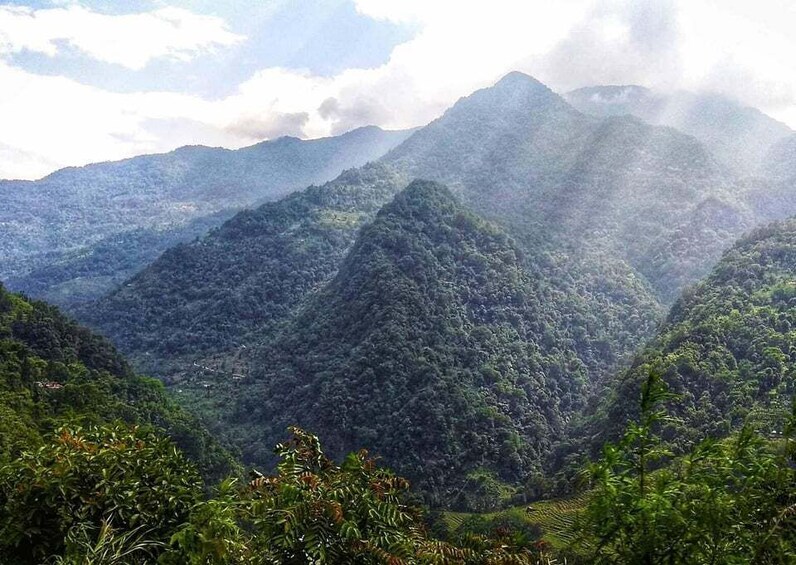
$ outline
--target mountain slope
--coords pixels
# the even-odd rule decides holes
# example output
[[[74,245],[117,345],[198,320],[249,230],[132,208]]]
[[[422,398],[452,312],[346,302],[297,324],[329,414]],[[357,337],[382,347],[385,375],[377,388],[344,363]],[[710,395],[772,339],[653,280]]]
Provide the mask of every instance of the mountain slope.
[[[599,86],[582,88],[565,94],[567,101],[584,113],[601,117],[631,114],[651,124],[672,127],[697,138],[725,165],[742,174],[753,174],[757,172],[762,161],[771,147],[793,132],[788,126],[771,118],[756,109],[747,107],[716,94],[696,94],[682,91],[664,94],[638,86]]]
[[[365,226],[334,279],[304,307],[277,340],[264,346],[255,359],[255,375],[230,420],[248,438],[238,440],[255,463],[266,458],[260,447],[280,438],[291,422],[318,431],[327,447],[337,457],[357,446],[365,446],[428,491],[451,494],[470,472],[488,470],[502,480],[517,483],[534,469],[584,395],[587,373],[538,274],[528,270],[521,252],[504,233],[461,208],[443,185],[416,180],[380,211],[373,223]]]
[[[141,228],[110,235],[85,248],[72,251],[53,258],[51,262],[18,277],[10,277],[7,281],[8,286],[28,295],[57,305],[66,311],[70,311],[107,294],[132,277],[145,266],[152,263],[165,251],[182,243],[187,243],[204,235],[235,214],[235,210],[226,210],[198,218],[178,227],[165,230]]]
[[[206,147],[185,147],[166,154],[136,157],[122,161],[60,170],[36,182],[0,181],[0,279],[12,278],[19,289],[36,290],[48,283],[46,267],[59,262],[70,264],[91,253],[97,244],[106,245],[117,237],[127,237],[136,230],[148,230],[151,238],[160,235],[165,243],[154,245],[163,249],[175,230],[183,229],[191,221],[200,218],[208,225],[219,225],[225,218],[212,216],[220,211],[237,209],[265,200],[273,200],[312,183],[329,180],[345,169],[376,159],[405,138],[410,132],[387,132],[374,127],[358,129],[338,137],[306,141],[286,137],[233,151]],[[135,272],[153,258],[151,254],[140,258],[133,256],[125,270]],[[110,290],[100,277],[90,272],[79,276],[90,279],[85,284],[98,283],[102,290]],[[57,276],[50,284],[81,283],[80,279],[65,280]],[[36,269],[31,281],[23,278]]]
[[[441,117],[418,131],[384,157],[384,161],[392,164],[414,178],[433,178],[459,192],[463,185],[479,189],[477,194],[463,194],[468,204],[476,206],[488,199],[496,208],[526,194],[517,193],[517,189],[548,185],[566,170],[583,145],[582,139],[597,127],[598,121],[578,112],[543,84],[522,73],[511,73],[491,87],[480,90],[460,100]]]
[[[763,161],[761,169],[763,174],[775,179],[785,181],[796,179],[796,133],[793,133],[770,148]]]
[[[165,393],[162,384],[157,381],[136,376],[125,361],[108,342],[62,316],[57,309],[41,302],[31,302],[19,295],[9,293],[0,284],[0,417],[0,465],[18,456],[22,449],[31,449],[42,442],[42,437],[66,422],[83,425],[120,420],[136,424],[152,424],[169,434],[198,465],[206,478],[216,480],[228,473],[233,463],[229,456],[194,419],[176,405]]]
[[[624,117],[600,121],[580,114],[549,89],[526,75],[511,74],[494,86],[461,100],[442,117],[414,134],[383,158],[382,165],[362,170],[366,181],[351,182],[346,175],[326,186],[240,216],[206,239],[171,251],[109,298],[82,311],[82,319],[103,331],[138,362],[151,359],[145,366],[162,374],[173,374],[173,367],[162,367],[162,359],[174,353],[208,354],[265,340],[274,322],[288,320],[296,304],[334,274],[357,229],[411,177],[422,176],[449,184],[465,205],[505,228],[545,272],[550,284],[567,297],[564,308],[592,318],[588,339],[606,343],[600,350],[583,353],[603,360],[590,365],[608,367],[634,349],[654,325],[660,300],[670,301],[683,286],[698,279],[740,232],[753,223],[748,210],[738,201],[733,182],[693,138]],[[336,185],[347,186],[349,194],[336,210],[346,213],[347,220],[334,228],[346,233],[338,244],[317,246],[301,260],[285,249],[304,249],[308,241],[329,228],[328,217],[318,213],[318,203],[301,208],[328,191],[334,195]],[[282,276],[306,272],[291,284],[297,291],[286,294],[273,290]],[[295,269],[288,263],[308,261],[324,267]],[[372,199],[369,190],[373,185],[391,186]],[[289,217],[302,228],[289,230]],[[302,219],[291,209],[298,204]]]
[[[189,363],[180,357],[212,354],[259,342],[288,317],[303,298],[332,277],[361,225],[372,217],[404,184],[403,179],[383,165],[370,165],[361,169],[348,171],[332,182],[297,193],[277,202],[266,204],[254,210],[242,212],[204,238],[169,250],[158,261],[103,300],[79,312],[81,318],[114,338],[115,343],[142,365],[161,374],[180,372]],[[169,360],[171,367],[162,366]]]
[[[347,351],[320,320],[349,318],[345,302],[354,310],[360,302],[356,293],[332,293],[338,277],[357,278],[356,268],[374,274],[368,260],[343,262],[361,227],[366,232],[377,211],[413,177],[423,175],[448,183],[461,204],[507,232],[523,255],[517,284],[545,302],[537,311],[540,325],[532,330],[499,333],[497,351],[523,351],[530,343],[558,349],[577,379],[585,374],[586,386],[599,388],[652,333],[663,314],[663,305],[708,270],[739,233],[757,221],[733,175],[721,168],[695,138],[627,116],[601,120],[581,114],[547,88],[525,75],[510,75],[493,87],[464,98],[439,119],[415,133],[376,164],[343,174],[339,179],[238,215],[208,237],[172,250],[109,297],[81,311],[81,317],[113,339],[136,362],[164,378],[177,380],[186,400],[200,410],[221,434],[230,430],[250,461],[266,461],[259,439],[265,425],[269,434],[278,434],[296,406],[310,406],[303,394],[320,389],[300,380],[306,371],[352,390],[359,381],[348,381],[342,370],[365,370],[324,349]],[[567,418],[567,410],[547,414],[545,404],[527,404],[528,414],[546,414],[532,430],[548,429],[518,455],[521,465],[513,469],[503,460],[492,470],[505,478],[534,469]],[[449,399],[466,415],[470,407],[484,407],[477,398],[442,383],[441,396],[422,405],[432,413]],[[315,431],[342,445],[341,424],[327,399]],[[446,350],[465,342],[471,351],[490,351],[494,342],[491,332],[469,332],[467,340],[455,342],[445,333]],[[366,361],[374,366],[401,366],[387,347],[372,351]],[[466,371],[447,357],[429,357],[429,371]],[[408,319],[406,333],[421,344],[429,334],[424,321]],[[366,387],[354,397],[362,405],[382,406],[379,390]],[[386,451],[402,472],[419,475],[409,452],[401,462],[396,451]],[[421,297],[397,294],[392,312],[400,313],[402,300],[424,313]],[[454,483],[481,463],[474,460],[450,473]],[[369,446],[373,428],[362,426],[362,432],[347,430]],[[384,341],[372,327],[361,331],[356,339]],[[447,434],[436,448],[454,454],[456,443]],[[523,354],[540,366],[547,349]],[[421,268],[437,277],[438,264],[431,260]],[[586,394],[580,390],[568,403],[579,403]],[[396,424],[385,418],[379,425],[382,431]],[[233,413],[239,398],[249,403]],[[491,294],[483,308],[493,307]],[[308,384],[294,390],[289,383]]]
[[[684,286],[699,279],[727,246],[756,220],[742,197],[734,177],[718,164],[697,140],[670,129],[651,126],[627,115],[600,120],[581,114],[555,93],[530,77],[514,72],[493,86],[461,100],[442,117],[414,134],[382,159],[413,176],[448,183],[465,204],[491,220],[501,223],[528,249],[543,249],[578,254],[585,249],[602,255],[592,267],[599,268],[606,254],[627,265],[656,290],[653,300],[672,301]],[[725,207],[728,213],[711,212]]]
[[[637,398],[640,384],[650,369],[660,370],[673,391],[681,396],[671,407],[682,420],[669,435],[682,444],[705,435],[722,436],[747,421],[757,429],[781,431],[796,389],[796,374],[793,363],[796,350],[796,281],[796,220],[792,219],[760,228],[738,242],[722,259],[707,278],[677,301],[656,338],[642,351],[631,368],[618,379],[610,396],[592,426],[597,439],[615,435],[633,413],[636,404],[627,402],[628,398]]]

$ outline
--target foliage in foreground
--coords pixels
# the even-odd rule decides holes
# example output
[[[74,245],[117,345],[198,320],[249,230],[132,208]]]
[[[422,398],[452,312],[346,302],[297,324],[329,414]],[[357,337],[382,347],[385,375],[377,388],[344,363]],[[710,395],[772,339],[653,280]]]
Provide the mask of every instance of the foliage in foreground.
[[[630,424],[622,441],[605,446],[602,460],[591,466],[590,472],[595,490],[581,526],[584,552],[592,554],[594,563],[658,564],[757,563],[793,563],[796,559],[796,448],[794,442],[796,411],[781,437],[773,441],[757,434],[747,427],[724,441],[705,440],[686,455],[675,458],[655,431],[668,419],[660,404],[672,398],[661,378],[652,372],[642,387],[641,416],[638,422]]]
[[[145,556],[168,541],[172,531],[188,518],[191,509],[200,499],[203,484],[196,471],[171,442],[147,430],[116,425],[85,430],[62,428],[56,434],[53,441],[0,469],[0,563],[40,563],[50,556],[65,556],[68,562],[78,552],[84,552],[83,558],[92,553],[140,553]]]
[[[782,436],[771,439],[745,429],[723,441],[707,440],[681,456],[674,456],[658,433],[669,417],[660,405],[672,398],[658,374],[652,374],[643,385],[640,420],[629,425],[622,441],[605,446],[603,458],[588,469],[592,487],[587,508],[567,533],[564,546],[546,544],[546,532],[533,528],[533,513],[484,515],[465,519],[448,542],[430,536],[421,512],[410,503],[407,481],[380,467],[363,451],[349,454],[340,465],[325,457],[317,437],[293,427],[293,439],[275,448],[279,461],[274,475],[255,475],[248,484],[225,480],[212,499],[204,499],[200,477],[172,443],[149,430],[118,425],[59,430],[52,441],[0,469],[0,562],[77,564],[144,563],[208,565],[299,564],[454,564],[551,563],[550,548],[571,562],[636,564],[793,563],[796,558],[796,411]]]
[[[22,452],[45,444],[45,439],[62,426],[96,426],[119,420],[131,424],[155,426],[174,440],[186,456],[197,464],[204,478],[214,483],[237,467],[231,457],[196,420],[170,398],[160,381],[135,375],[125,360],[109,342],[63,316],[57,308],[8,292],[0,283],[0,466],[19,458]]]
[[[173,550],[163,558],[166,563],[350,563],[354,564],[475,563],[536,563],[540,556],[529,549],[516,549],[500,540],[472,536],[458,547],[430,538],[417,509],[407,504],[408,482],[377,466],[365,451],[349,454],[339,467],[325,456],[316,437],[293,427],[293,439],[287,443],[278,445],[276,451],[280,460],[275,476],[258,476],[244,489],[234,490],[229,483],[223,485],[221,498],[198,506],[191,520],[173,538]]]
[[[457,546],[430,538],[419,511],[408,503],[408,482],[379,467],[364,451],[351,454],[338,466],[323,454],[317,437],[295,428],[292,441],[276,446],[280,461],[274,476],[257,475],[249,484],[241,486],[231,479],[221,483],[216,497],[203,501],[201,480],[193,467],[170,442],[147,430],[115,425],[86,430],[62,428],[49,443],[0,469],[0,563],[109,564],[113,563],[216,564],[292,564],[315,563],[390,564],[449,563],[453,564],[500,563],[533,564],[543,558],[535,548],[514,546],[509,536],[494,538],[470,535]]]

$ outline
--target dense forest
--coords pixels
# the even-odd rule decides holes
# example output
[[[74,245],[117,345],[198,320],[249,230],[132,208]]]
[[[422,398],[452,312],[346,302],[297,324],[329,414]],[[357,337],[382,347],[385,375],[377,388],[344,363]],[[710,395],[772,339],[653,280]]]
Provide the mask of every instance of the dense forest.
[[[374,217],[381,206],[400,190],[402,178],[386,166],[376,164],[348,171],[332,182],[291,195],[282,200],[239,214],[204,238],[169,250],[156,262],[105,299],[80,311],[80,317],[113,337],[116,344],[144,367],[166,376],[182,372],[192,356],[236,350],[242,345],[252,346],[265,340],[288,318],[305,297],[332,278],[339,263],[363,224]]]
[[[334,181],[240,215],[209,236],[171,250],[105,298],[76,311],[79,318],[112,339],[141,366],[167,379],[180,373],[186,362],[173,363],[173,353],[186,354],[192,361],[222,351],[255,345],[270,333],[258,330],[290,317],[296,306],[335,275],[359,228],[413,178],[425,178],[446,183],[464,205],[501,226],[546,274],[547,284],[567,296],[563,301],[594,322],[581,328],[594,341],[601,339],[608,350],[598,356],[615,360],[625,357],[651,332],[665,306],[687,285],[701,278],[736,237],[759,221],[788,212],[775,188],[754,184],[745,189],[693,138],[626,117],[601,120],[581,114],[545,86],[517,72],[461,101],[437,120],[418,131],[375,165],[347,172]],[[293,280],[298,291],[273,289],[280,280]]]
[[[532,471],[584,396],[586,371],[561,323],[537,275],[525,269],[522,254],[507,235],[463,209],[444,186],[416,180],[398,195],[362,231],[333,281],[307,304],[281,335],[258,351],[252,363],[255,372],[225,426],[247,436],[239,441],[248,459],[263,462],[262,440],[272,444],[291,423],[318,431],[331,453],[337,457],[363,444],[439,502],[455,503],[453,493],[470,494],[464,483],[488,480],[516,484]]]
[[[796,219],[766,225],[741,239],[723,258],[707,278],[689,290],[675,303],[658,335],[638,355],[630,368],[611,383],[611,393],[587,428],[597,446],[607,438],[615,437],[634,412],[625,399],[635,397],[650,370],[659,371],[677,398],[669,408],[678,418],[667,422],[666,438],[679,445],[689,445],[701,437],[723,437],[744,424],[773,436],[781,435],[789,417],[795,384],[793,369],[796,286]]]
[[[0,433],[0,465],[13,461],[25,450],[35,449],[63,425],[88,426],[117,421],[157,428],[172,437],[208,480],[213,481],[231,472],[236,466],[234,459],[198,423],[196,419],[181,408],[167,395],[162,383],[154,379],[137,376],[110,343],[64,317],[57,309],[42,302],[32,302],[19,295],[10,293],[0,286],[0,403],[2,433]]]
[[[85,428],[62,427],[36,451],[25,451],[16,460],[0,468],[0,559],[16,563],[109,563],[216,564],[307,563],[420,564],[424,563],[540,565],[554,563],[790,563],[796,556],[796,496],[796,410],[789,418],[781,436],[772,440],[747,427],[722,441],[703,440],[682,456],[673,457],[658,433],[668,417],[662,406],[673,397],[660,377],[651,372],[642,385],[637,415],[618,442],[605,444],[602,457],[584,470],[585,490],[566,524],[557,526],[557,533],[571,540],[565,545],[551,543],[543,505],[461,520],[455,533],[447,529],[445,517],[425,511],[409,496],[409,482],[381,467],[365,450],[349,453],[339,464],[325,456],[317,436],[292,427],[290,439],[274,448],[278,462],[273,474],[252,473],[248,484],[232,478],[222,481],[210,497],[203,493],[196,469],[170,442],[152,431],[115,424]]]
[[[107,335],[142,369],[161,377],[209,427],[239,448],[245,461],[260,464],[273,462],[268,445],[282,438],[287,425],[300,424],[318,432],[334,456],[365,446],[412,480],[433,500],[459,491],[463,507],[490,505],[527,491],[501,487],[479,501],[465,499],[488,483],[501,486],[539,469],[581,405],[607,382],[654,332],[666,309],[685,287],[701,278],[742,231],[788,210],[782,179],[743,180],[719,162],[698,139],[627,116],[594,117],[581,113],[539,81],[514,72],[493,85],[459,101],[440,118],[416,132],[376,163],[346,172],[333,181],[239,214],[205,237],[174,248],[102,300],[76,310],[79,318]],[[446,183],[457,201],[457,215],[479,214],[507,239],[505,251],[481,250],[439,209],[429,222],[449,226],[450,234],[429,235],[412,214],[399,215],[409,179],[421,177]],[[434,423],[438,469],[416,458],[417,432]],[[757,114],[740,109],[748,136],[762,128],[772,140],[782,132]],[[486,430],[499,430],[501,447],[485,447]],[[419,402],[415,416],[396,426],[410,401]],[[347,416],[341,404],[367,407]],[[476,270],[469,247],[484,259]],[[512,255],[514,265],[491,262]],[[476,435],[463,442],[464,428]]]

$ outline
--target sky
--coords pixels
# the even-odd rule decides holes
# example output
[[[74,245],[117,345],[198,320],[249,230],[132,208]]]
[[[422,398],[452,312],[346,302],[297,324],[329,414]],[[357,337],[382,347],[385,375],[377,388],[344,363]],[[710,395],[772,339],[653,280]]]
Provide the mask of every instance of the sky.
[[[179,146],[197,144],[235,148],[285,135],[308,138],[336,135],[367,124],[394,130],[427,124],[461,97],[491,84],[512,70],[528,73],[559,92],[596,84],[637,84],[662,90],[680,89],[716,92],[757,108],[796,129],[796,0],[291,0],[128,0],[120,1],[23,0],[4,4],[0,1],[0,178],[36,179],[59,168],[171,150]]]

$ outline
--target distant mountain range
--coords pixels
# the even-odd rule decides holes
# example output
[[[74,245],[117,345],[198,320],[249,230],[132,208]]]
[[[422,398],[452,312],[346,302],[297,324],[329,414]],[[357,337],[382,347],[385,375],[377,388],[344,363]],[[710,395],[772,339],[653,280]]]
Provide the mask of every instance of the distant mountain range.
[[[379,157],[406,138],[410,132],[390,132],[369,126],[336,137],[306,141],[285,137],[237,150],[192,146],[159,155],[148,155],[121,161],[60,170],[38,181],[0,181],[0,280],[6,280],[11,287],[66,306],[98,298],[144,267],[168,248],[203,235],[244,207],[278,198],[310,184],[328,181],[347,168],[360,166]]]

